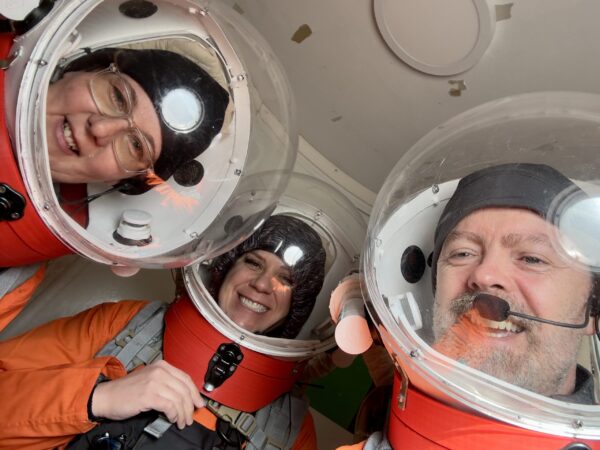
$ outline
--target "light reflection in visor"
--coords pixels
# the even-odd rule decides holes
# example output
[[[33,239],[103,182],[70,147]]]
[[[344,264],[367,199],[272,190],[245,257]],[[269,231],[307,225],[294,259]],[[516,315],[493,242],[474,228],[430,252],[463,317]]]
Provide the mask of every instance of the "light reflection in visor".
[[[198,127],[202,121],[204,116],[204,110],[202,102],[194,92],[184,88],[177,88],[166,94],[161,103],[161,115],[165,123],[174,131],[179,132],[187,133],[192,131]]]
[[[303,257],[304,253],[298,246],[293,245],[289,247],[284,251],[283,256],[284,263],[291,267],[292,267]]]

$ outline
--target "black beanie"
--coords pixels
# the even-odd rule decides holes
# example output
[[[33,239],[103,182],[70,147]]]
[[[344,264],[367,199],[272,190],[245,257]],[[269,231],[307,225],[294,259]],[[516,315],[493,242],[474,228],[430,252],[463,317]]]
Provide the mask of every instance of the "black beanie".
[[[290,311],[282,324],[266,334],[270,336],[292,339],[296,337],[312,312],[317,297],[323,285],[326,255],[320,236],[302,220],[287,215],[275,215],[266,220],[264,224],[246,240],[230,251],[214,259],[209,269],[211,276],[210,292],[216,300],[224,278],[235,262],[244,254],[256,250],[262,250],[270,252],[285,260],[283,256],[284,251],[291,246],[297,246],[303,251],[302,256],[290,267],[292,278],[292,294]]]
[[[520,163],[510,163],[487,168],[471,173],[460,180],[454,193],[445,207],[436,227],[434,239],[434,249],[432,259],[432,284],[435,293],[436,284],[437,264],[442,247],[448,235],[461,220],[476,210],[488,207],[507,207],[528,209],[538,214],[544,219],[548,219],[548,214],[555,201],[559,198],[563,198],[583,192],[572,181],[556,170],[549,166],[540,164]]]
[[[78,58],[69,64],[63,71],[95,71],[105,69],[113,62],[119,71],[133,78],[146,91],[154,106],[161,126],[162,144],[160,155],[154,165],[155,174],[165,181],[175,174],[175,178],[178,183],[187,186],[197,184],[203,176],[203,168],[191,162],[205,150],[219,132],[223,124],[229,96],[225,89],[198,65],[187,58],[171,51],[146,49],[140,50],[105,48]],[[193,93],[201,105],[201,123],[187,131],[178,131],[169,125],[162,112],[162,102],[166,95],[179,87]],[[146,183],[146,177],[142,175],[121,181],[118,185],[120,191],[132,195],[140,194],[148,190],[153,186]]]

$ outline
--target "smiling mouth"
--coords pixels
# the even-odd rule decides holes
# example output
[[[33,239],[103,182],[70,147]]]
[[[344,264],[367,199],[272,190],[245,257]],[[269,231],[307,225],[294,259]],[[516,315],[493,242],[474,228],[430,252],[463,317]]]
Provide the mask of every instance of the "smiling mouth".
[[[254,312],[259,313],[259,314],[267,312],[270,309],[265,306],[259,303],[253,301],[244,296],[240,296],[240,300],[243,305],[247,308]]]
[[[493,336],[500,337],[507,336],[511,334],[517,334],[523,332],[524,328],[516,324],[509,320],[501,321],[494,321],[486,319],[477,314],[467,314],[465,317],[475,326],[485,329],[486,334]]]
[[[80,154],[80,151],[73,137],[73,134],[69,123],[65,120],[63,124],[63,132],[68,148],[73,152],[78,155]]]

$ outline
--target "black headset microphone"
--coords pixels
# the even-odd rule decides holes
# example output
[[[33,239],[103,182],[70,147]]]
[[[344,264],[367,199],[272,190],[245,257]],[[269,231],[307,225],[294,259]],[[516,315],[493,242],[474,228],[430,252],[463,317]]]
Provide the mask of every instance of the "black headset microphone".
[[[475,296],[473,306],[483,318],[493,321],[501,322],[505,320],[511,315],[525,319],[562,327],[577,329],[585,328],[589,322],[591,306],[591,301],[587,301],[585,320],[580,324],[573,324],[548,320],[518,312],[510,311],[510,306],[508,302],[501,298],[490,294],[480,293]]]

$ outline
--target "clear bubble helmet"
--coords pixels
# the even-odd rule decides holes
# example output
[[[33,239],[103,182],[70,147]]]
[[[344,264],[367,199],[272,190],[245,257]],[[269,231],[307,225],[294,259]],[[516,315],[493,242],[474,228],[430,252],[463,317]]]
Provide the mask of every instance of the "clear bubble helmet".
[[[111,265],[155,268],[178,267],[219,254],[250,233],[260,221],[269,215],[284,188],[295,159],[297,140],[293,114],[293,99],[284,73],[265,41],[237,12],[217,2],[152,0],[148,11],[129,8],[131,1],[108,1],[65,2],[56,2],[44,19],[25,34],[4,42],[5,53],[11,61],[10,67],[2,72],[4,88],[4,107],[7,130],[2,151],[4,181],[22,197],[23,209],[1,221],[0,266],[18,265],[51,258],[73,251],[96,261]],[[228,96],[226,109],[206,147],[164,172],[166,180],[146,178],[141,189],[113,189],[105,183],[88,183],[75,203],[65,199],[62,190],[73,186],[52,181],[46,141],[52,130],[46,130],[48,86],[62,69],[81,57],[106,48],[127,50],[164,50],[178,54],[200,67]],[[175,136],[193,132],[211,117],[210,100],[175,87],[161,97],[157,110],[165,129]],[[129,223],[128,218],[135,217],[135,223]]]
[[[309,360],[335,346],[334,334],[335,328],[329,317],[328,305],[331,292],[349,270],[356,267],[360,250],[366,231],[366,223],[354,205],[336,189],[315,178],[294,173],[274,213],[308,225],[318,236],[325,253],[323,282],[315,298],[306,298],[307,290],[314,295],[314,287],[305,289],[302,285],[311,285],[315,275],[305,267],[306,261],[312,261],[315,247],[293,235],[270,237],[251,238],[240,246],[241,250],[232,250],[236,255],[246,247],[266,243],[291,269],[293,278],[296,260],[300,273],[298,291],[292,290],[292,305],[289,315],[278,329],[263,333],[250,333],[226,314],[215,298],[214,271],[212,264],[202,263],[183,269],[183,277],[188,296],[179,300],[167,317],[167,333],[173,333],[173,337],[165,336],[165,359],[191,375],[204,395],[230,407],[247,411],[253,411],[267,404],[283,393],[289,391],[302,374]],[[233,374],[215,389],[209,390],[206,381],[210,374],[210,361],[224,345],[234,345],[242,357]],[[312,303],[307,317],[303,306],[302,318],[290,327],[296,302],[303,303]],[[288,338],[280,337],[279,330],[284,336],[289,328],[294,330]],[[194,347],[194,357],[189,353]]]
[[[600,116],[600,97],[583,93],[563,92],[542,92],[511,97],[484,104],[457,116],[436,128],[417,142],[395,166],[378,195],[372,214],[361,263],[364,274],[363,292],[367,309],[397,369],[388,437],[393,445],[426,445],[414,436],[419,433],[429,439],[428,448],[495,448],[517,440],[528,448],[558,448],[576,441],[595,448],[600,448],[600,405],[580,404],[535,393],[471,367],[435,350],[434,321],[435,289],[432,285],[434,234],[443,211],[461,179],[474,172],[507,163],[530,163],[551,166],[572,181],[584,195],[552,195],[544,219],[538,218],[549,230],[549,250],[573,273],[586,273],[586,279],[596,280],[600,258],[597,235],[600,211],[596,206],[600,193],[598,149]],[[597,337],[588,335],[583,339],[584,349],[576,348],[571,351],[580,354],[579,363],[597,372]],[[595,376],[594,402],[598,401],[598,381]],[[530,209],[511,203],[511,210]],[[564,317],[546,317],[562,323]]]

